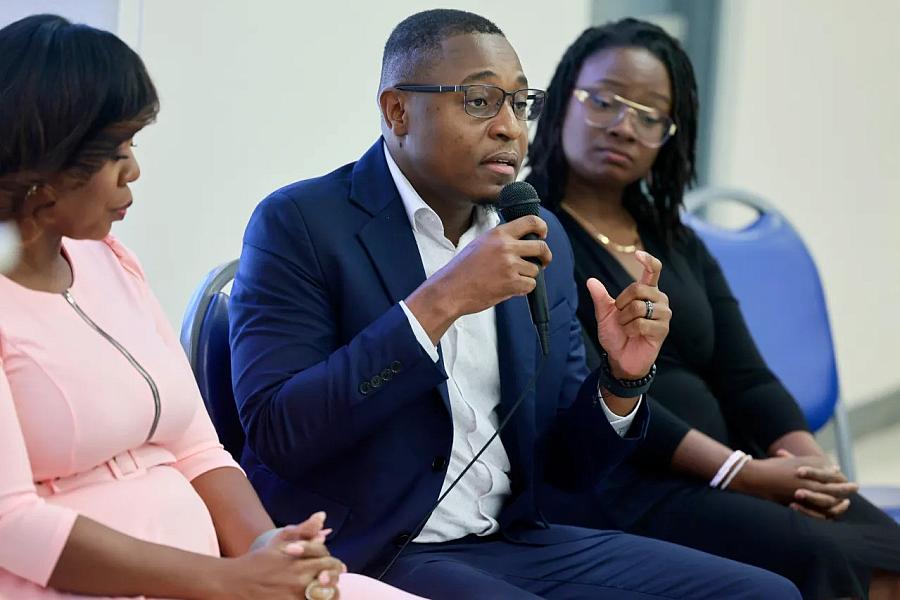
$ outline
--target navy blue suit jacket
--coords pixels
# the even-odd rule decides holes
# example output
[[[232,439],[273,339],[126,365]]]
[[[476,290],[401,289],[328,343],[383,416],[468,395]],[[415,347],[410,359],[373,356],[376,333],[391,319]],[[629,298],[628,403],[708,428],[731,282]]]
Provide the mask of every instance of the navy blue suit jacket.
[[[247,439],[243,463],[266,508],[278,524],[299,522],[316,510],[326,510],[333,533],[328,546],[354,570],[373,572],[391,555],[437,499],[445,476],[453,432],[444,365],[433,362],[418,342],[399,303],[426,280],[422,262],[404,206],[387,167],[380,139],[360,160],[323,177],[292,184],[271,194],[256,208],[247,229],[230,307],[234,391]],[[501,436],[511,462],[512,494],[499,518],[506,535],[546,525],[535,502],[535,485],[544,477],[567,489],[589,487],[621,461],[642,437],[648,415],[645,402],[624,440],[613,431],[600,407],[593,404],[597,378],[588,376],[579,322],[572,253],[564,231],[553,215],[542,210],[554,259],[545,271],[550,311],[550,353],[534,388]],[[501,418],[519,396],[539,365],[540,350],[525,298],[516,297],[496,306],[501,386]]]

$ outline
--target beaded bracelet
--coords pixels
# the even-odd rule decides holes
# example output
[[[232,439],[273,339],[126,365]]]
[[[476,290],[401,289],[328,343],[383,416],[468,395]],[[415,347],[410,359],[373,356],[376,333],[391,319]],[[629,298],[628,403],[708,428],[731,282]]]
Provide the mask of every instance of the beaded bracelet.
[[[599,384],[613,395],[623,398],[631,398],[638,397],[646,393],[654,379],[657,369],[655,362],[651,367],[650,371],[644,377],[635,380],[619,379],[614,376],[611,371],[608,354],[604,351],[601,355],[599,380]]]

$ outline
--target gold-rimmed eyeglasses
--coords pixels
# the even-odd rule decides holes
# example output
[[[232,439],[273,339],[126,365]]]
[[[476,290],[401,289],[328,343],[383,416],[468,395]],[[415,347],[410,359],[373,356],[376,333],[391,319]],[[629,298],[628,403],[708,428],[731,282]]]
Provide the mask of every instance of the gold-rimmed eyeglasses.
[[[636,139],[647,146],[656,148],[661,146],[676,133],[677,127],[672,119],[657,109],[633,101],[613,93],[600,90],[581,89],[575,88],[572,95],[584,106],[585,121],[589,126],[606,129],[619,125],[627,115],[631,115]]]

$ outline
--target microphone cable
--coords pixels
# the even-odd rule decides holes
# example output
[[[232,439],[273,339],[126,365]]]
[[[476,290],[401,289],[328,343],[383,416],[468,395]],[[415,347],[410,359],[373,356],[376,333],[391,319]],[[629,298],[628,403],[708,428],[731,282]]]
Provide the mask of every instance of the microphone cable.
[[[504,417],[493,434],[489,439],[466,465],[460,474],[456,477],[431,508],[416,526],[408,538],[394,555],[377,578],[381,582],[412,540],[419,535],[424,526],[441,503],[497,437],[509,422],[528,394],[534,389],[537,379],[541,373],[546,362],[546,354],[542,353],[540,362],[535,372],[508,413]]]

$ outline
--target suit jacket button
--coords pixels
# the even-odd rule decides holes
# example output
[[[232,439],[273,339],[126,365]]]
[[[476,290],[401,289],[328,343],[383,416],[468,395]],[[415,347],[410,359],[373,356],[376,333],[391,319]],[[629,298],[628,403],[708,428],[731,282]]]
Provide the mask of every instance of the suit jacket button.
[[[371,390],[371,386],[369,382],[367,381],[363,381],[363,382],[359,384],[358,391],[359,389],[360,394],[365,395],[367,395]]]
[[[439,456],[434,458],[431,466],[434,471],[442,471],[447,465],[447,460],[444,456]]]
[[[377,388],[381,386],[383,382],[383,381],[380,375],[374,375],[370,381],[372,388]]]
[[[400,361],[393,361],[390,365],[390,369],[395,373],[399,373],[402,369],[402,365]]]
[[[401,546],[407,542],[411,538],[410,534],[406,533],[401,533],[395,537],[393,543],[397,546]]]
[[[385,382],[390,381],[393,376],[393,371],[392,371],[388,368],[387,368],[382,371],[380,375],[383,381]]]

